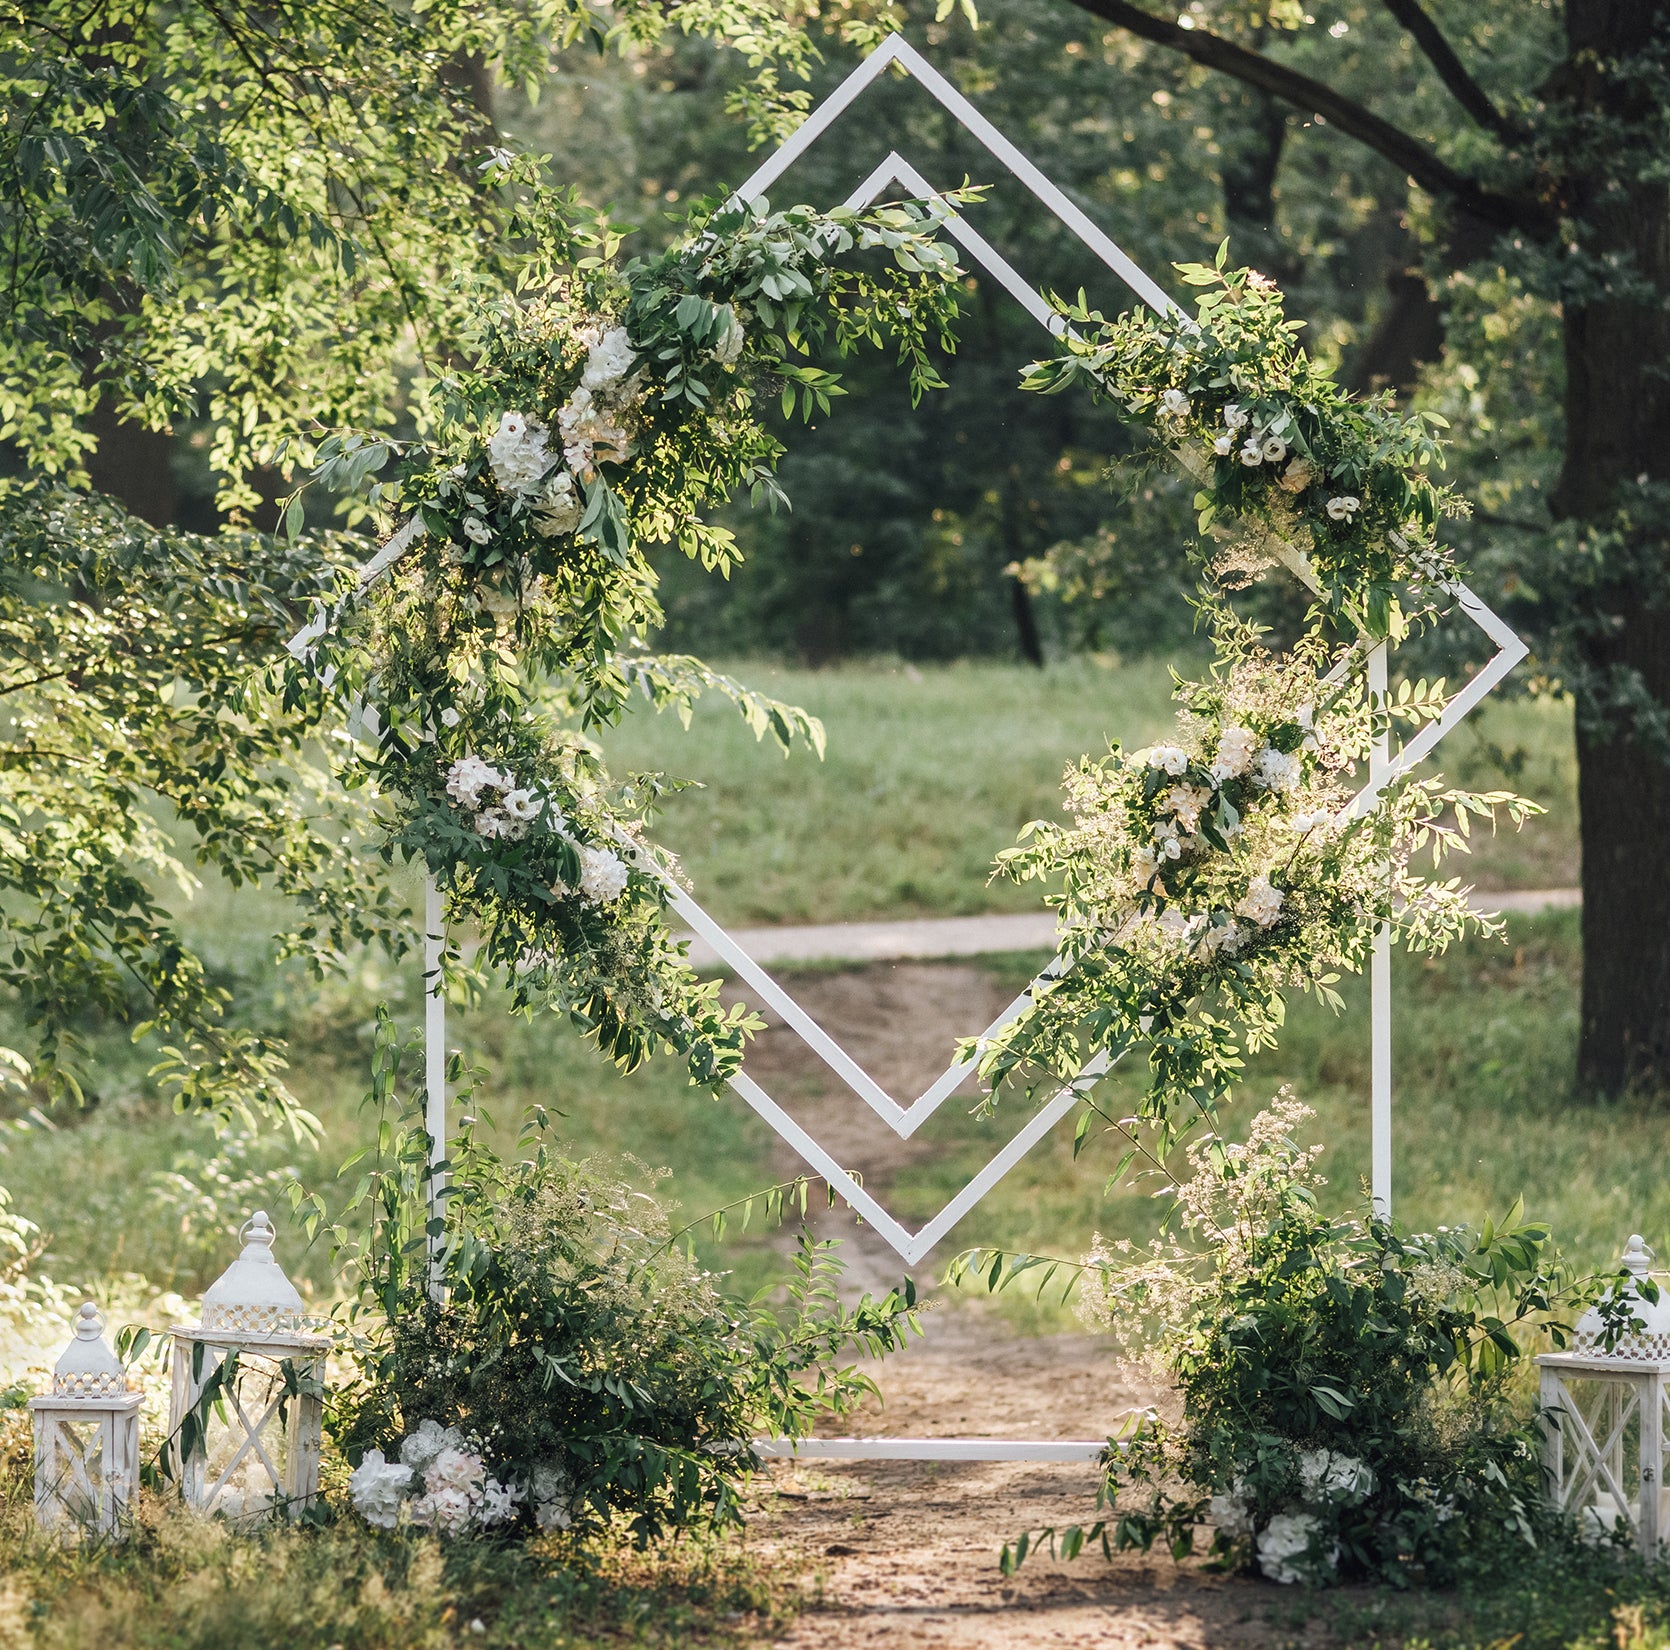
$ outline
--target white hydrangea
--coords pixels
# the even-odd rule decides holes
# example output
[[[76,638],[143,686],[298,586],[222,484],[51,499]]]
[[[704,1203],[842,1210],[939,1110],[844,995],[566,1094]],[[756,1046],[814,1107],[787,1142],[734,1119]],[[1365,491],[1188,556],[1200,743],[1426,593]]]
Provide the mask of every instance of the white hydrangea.
[[[423,1528],[433,1527],[445,1535],[460,1535],[468,1529],[475,1513],[475,1502],[467,1492],[449,1489],[426,1493],[412,1502],[410,1514],[411,1522]]]
[[[1220,1534],[1231,1540],[1244,1539],[1252,1535],[1254,1526],[1250,1507],[1243,1482],[1238,1480],[1226,1491],[1212,1496],[1209,1503],[1209,1519]]]
[[[591,345],[581,381],[582,388],[594,393],[606,389],[627,376],[636,357],[625,327],[617,326],[605,332]]]
[[[1184,832],[1192,833],[1197,829],[1201,812],[1211,800],[1213,792],[1206,788],[1185,784],[1173,787],[1164,798],[1163,811],[1173,815]]]
[[[581,869],[579,892],[584,900],[595,905],[610,903],[624,893],[628,883],[628,870],[618,855],[608,848],[581,847],[580,852]]]
[[[561,1465],[542,1464],[533,1472],[531,1488],[536,1523],[541,1530],[566,1529],[573,1523],[573,1480]]]
[[[1259,743],[1258,737],[1252,730],[1240,725],[1228,725],[1221,729],[1212,773],[1219,779],[1244,775],[1251,766]]]
[[[403,1441],[400,1452],[401,1461],[414,1472],[422,1474],[441,1453],[448,1450],[461,1451],[466,1448],[466,1440],[456,1428],[444,1427],[432,1418],[425,1420]]]
[[[453,763],[448,770],[445,785],[449,798],[463,808],[475,810],[481,800],[481,793],[488,789],[506,790],[511,787],[511,780],[475,754],[469,754]]]
[[[1315,1516],[1304,1513],[1285,1513],[1274,1516],[1257,1538],[1257,1552],[1260,1569],[1267,1578],[1279,1584],[1293,1584],[1315,1579],[1332,1571],[1337,1566],[1339,1550],[1337,1543],[1329,1550],[1313,1556],[1312,1549],[1321,1533],[1321,1525]]]
[[[1291,791],[1298,786],[1301,775],[1300,759],[1296,754],[1279,751],[1272,747],[1266,747],[1259,753],[1256,779],[1259,785],[1273,791]]]
[[[1310,1501],[1324,1501],[1356,1506],[1374,1491],[1376,1481],[1373,1471],[1363,1460],[1323,1449],[1313,1449],[1301,1452],[1299,1459],[1299,1475],[1304,1494]]]
[[[1284,893],[1273,886],[1267,877],[1261,875],[1252,879],[1246,896],[1236,907],[1236,914],[1252,921],[1260,927],[1269,927],[1277,920],[1284,900]]]
[[[366,1452],[361,1464],[349,1476],[349,1488],[353,1507],[370,1525],[391,1530],[398,1524],[403,1501],[413,1479],[412,1467],[398,1462],[388,1462],[380,1449],[373,1449]]]
[[[549,430],[546,425],[515,412],[505,412],[488,444],[489,465],[498,484],[505,492],[524,493],[533,490],[551,466],[552,456],[548,449]]]
[[[1163,769],[1169,776],[1180,777],[1187,769],[1189,760],[1187,752],[1179,747],[1168,745],[1158,745],[1150,749],[1146,754],[1147,766]]]
[[[1182,390],[1171,388],[1164,392],[1161,399],[1163,411],[1170,416],[1178,418],[1186,417],[1191,409],[1191,400]]]
[[[576,489],[572,475],[565,469],[553,476],[535,507],[533,520],[536,532],[545,537],[560,537],[572,532],[578,527],[584,513],[584,504]]]

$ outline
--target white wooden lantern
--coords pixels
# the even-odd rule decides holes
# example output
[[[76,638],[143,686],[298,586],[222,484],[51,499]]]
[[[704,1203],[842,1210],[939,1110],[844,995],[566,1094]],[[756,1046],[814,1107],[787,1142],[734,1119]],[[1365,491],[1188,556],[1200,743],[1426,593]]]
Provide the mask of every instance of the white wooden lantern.
[[[1642,1329],[1625,1333],[1610,1350],[1604,1347],[1604,1324],[1599,1310],[1592,1307],[1578,1322],[1569,1351],[1538,1356],[1548,1489],[1556,1504],[1594,1532],[1608,1534],[1621,1527],[1633,1535],[1643,1553],[1653,1556],[1670,1536],[1670,1495],[1667,1491],[1666,1416],[1670,1400],[1670,1282],[1664,1282],[1656,1303],[1641,1297],[1632,1281],[1618,1285]],[[1646,1277],[1652,1256],[1639,1235],[1630,1236],[1621,1263],[1634,1279]]]
[[[172,1393],[168,1444],[175,1477],[188,1504],[202,1512],[219,1512],[236,1519],[254,1519],[279,1510],[293,1516],[312,1504],[318,1492],[324,1362],[329,1339],[309,1332],[304,1302],[273,1256],[274,1230],[265,1211],[256,1211],[242,1229],[243,1253],[204,1294],[200,1323],[172,1328]]]
[[[80,1307],[74,1336],[55,1366],[51,1393],[31,1399],[35,1474],[34,1497],[37,1518],[44,1528],[121,1539],[137,1492],[140,1394],[131,1390],[124,1370],[104,1335],[104,1320],[92,1302]]]

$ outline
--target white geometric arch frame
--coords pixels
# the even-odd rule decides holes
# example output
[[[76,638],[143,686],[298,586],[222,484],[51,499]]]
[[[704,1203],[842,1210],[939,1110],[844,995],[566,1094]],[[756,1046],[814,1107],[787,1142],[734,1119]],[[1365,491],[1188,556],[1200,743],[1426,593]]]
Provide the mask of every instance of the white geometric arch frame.
[[[1104,232],[908,43],[895,33],[868,56],[732,197],[759,200],[891,64],[908,73],[1146,304],[1164,314],[1180,314],[1180,307]],[[918,1263],[1081,1100],[1128,1049],[1110,1047],[1097,1051],[936,1215],[914,1233],[903,1226],[842,1164],[743,1070],[730,1080],[732,1088],[909,1266]],[[907,1106],[890,1096],[694,898],[644,855],[637,862],[662,880],[669,906],[785,1023],[848,1089],[902,1138],[908,1138],[943,1104],[978,1063],[978,1053],[952,1062],[937,1081]],[[1418,764],[1524,658],[1528,649],[1512,629],[1465,585],[1451,581],[1445,590],[1494,645],[1496,652],[1449,702],[1443,714],[1392,754],[1384,737],[1371,754],[1369,779],[1343,812],[1349,818],[1365,812],[1388,783]],[[1100,1441],[1045,1442],[979,1439],[893,1440],[756,1440],[760,1454],[861,1458],[1064,1461],[1093,1459],[1105,1445]],[[945,233],[1049,332],[1059,336],[1067,326],[1041,295],[908,160],[893,151],[843,203],[854,209],[870,204],[895,185],[941,208]],[[425,904],[425,1017],[426,1123],[437,1162],[443,1158],[447,1133],[443,985],[444,912],[435,880],[427,877]],[[1388,1215],[1391,1207],[1391,1024],[1389,934],[1382,930],[1371,965],[1373,1200]],[[361,583],[369,583],[397,562],[422,531],[417,517],[361,569]],[[981,1036],[993,1037],[1025,1012],[1035,992],[1071,965],[1060,954]],[[1368,651],[1370,692],[1387,692],[1387,646],[1379,642]],[[303,657],[330,621],[322,614],[288,644]],[[1315,581],[1301,557],[1285,557],[1292,573],[1314,589]],[[378,724],[374,708],[359,705],[354,712],[372,733]]]

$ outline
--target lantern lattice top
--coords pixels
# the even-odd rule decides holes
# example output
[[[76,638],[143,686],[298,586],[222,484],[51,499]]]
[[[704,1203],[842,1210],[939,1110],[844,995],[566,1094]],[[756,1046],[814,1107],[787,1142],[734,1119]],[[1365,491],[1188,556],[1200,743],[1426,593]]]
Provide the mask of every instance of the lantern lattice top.
[[[73,1400],[102,1399],[125,1396],[130,1391],[126,1372],[104,1335],[104,1320],[94,1303],[86,1302],[79,1309],[72,1339],[55,1365],[52,1392],[53,1398]]]
[[[1578,1320],[1571,1347],[1572,1354],[1631,1362],[1670,1361],[1670,1288],[1661,1287],[1657,1301],[1646,1299],[1632,1280],[1619,1286],[1623,1296],[1631,1302],[1631,1315],[1642,1322],[1643,1328],[1624,1332],[1609,1349],[1605,1344],[1605,1322],[1599,1307],[1592,1307]],[[1647,1277],[1653,1256],[1640,1235],[1631,1235],[1619,1263],[1635,1280]]]
[[[257,1210],[240,1233],[245,1245],[240,1255],[204,1294],[201,1313],[201,1329],[241,1335],[294,1337],[308,1328],[305,1303],[272,1254],[275,1233],[266,1211]]]

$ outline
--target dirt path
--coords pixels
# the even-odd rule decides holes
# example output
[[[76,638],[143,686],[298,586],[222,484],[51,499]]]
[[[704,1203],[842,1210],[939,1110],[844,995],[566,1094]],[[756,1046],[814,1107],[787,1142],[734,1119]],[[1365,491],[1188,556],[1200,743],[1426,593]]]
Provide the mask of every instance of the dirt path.
[[[1164,1556],[1082,1557],[1072,1565],[1037,1557],[1007,1581],[997,1567],[1001,1545],[1025,1529],[1093,1521],[1097,1471],[1092,1465],[783,1462],[760,1488],[753,1540],[809,1561],[820,1600],[779,1643],[786,1650],[900,1650],[956,1646],[1014,1650],[1176,1646],[1199,1650],[1304,1642],[1304,1632],[1286,1624],[1296,1602],[1283,1589],[1213,1576]],[[1089,1336],[1021,1337],[976,1304],[929,1312],[926,1338],[875,1371],[885,1400],[839,1428],[855,1436],[1105,1438],[1125,1412],[1160,1397],[1117,1369],[1108,1342]],[[944,1071],[957,1038],[983,1028],[1009,1000],[1002,982],[975,965],[904,963],[793,977],[793,995],[891,1095],[908,1103]],[[795,1035],[768,1013],[768,1028],[749,1050],[749,1073],[884,1198],[893,1172],[934,1148],[922,1140],[901,1141],[816,1060]],[[842,1209],[819,1211],[813,1227],[843,1240],[849,1292],[895,1286],[905,1268],[886,1244]],[[781,1146],[775,1168],[786,1179],[804,1166]],[[938,1254],[917,1270],[926,1293],[944,1258]]]

